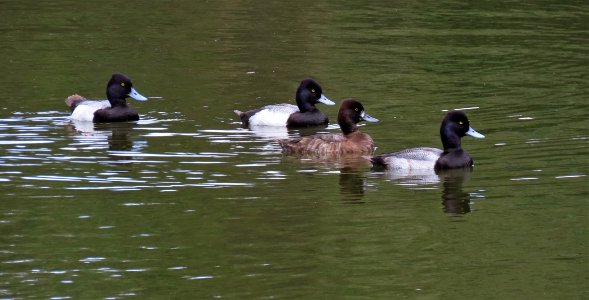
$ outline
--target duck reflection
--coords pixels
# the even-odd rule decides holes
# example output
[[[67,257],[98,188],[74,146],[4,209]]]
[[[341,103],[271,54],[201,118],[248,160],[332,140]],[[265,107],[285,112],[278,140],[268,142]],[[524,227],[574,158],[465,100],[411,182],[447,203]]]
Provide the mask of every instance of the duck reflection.
[[[106,130],[110,130],[110,133],[107,138],[110,151],[128,151],[133,149],[134,143],[130,137],[129,133],[136,127],[137,123],[113,123],[107,128],[103,128]],[[105,124],[100,124],[99,127],[101,127]]]
[[[360,157],[356,156],[340,156],[334,159],[325,159],[324,157],[310,156],[284,156],[284,159],[292,160],[296,160],[300,163],[306,165],[310,165],[314,168],[324,168],[330,172],[333,170],[339,170],[339,181],[341,201],[348,204],[359,204],[364,203],[362,200],[367,189],[366,181],[367,179],[367,171],[371,165],[370,161],[365,157]]]
[[[270,139],[268,140],[281,139],[287,138],[289,137],[289,133],[286,127],[259,126],[250,126],[250,131],[256,136],[263,139]]]
[[[78,121],[73,121],[66,125],[66,129],[75,138],[77,143],[82,146],[93,147],[98,147],[102,144],[106,144],[109,151],[128,151],[135,150],[141,146],[130,138],[130,134],[137,125],[137,123],[129,122],[107,123],[97,123]],[[121,160],[131,159],[131,156],[121,155],[109,155],[110,159]]]
[[[249,130],[257,137],[267,140],[279,140],[299,137],[312,135],[317,133],[317,127],[307,128],[301,128],[294,130],[290,130],[285,127],[267,126],[251,126],[250,124]],[[325,126],[325,134],[329,128]]]
[[[465,214],[470,212],[471,195],[463,191],[463,183],[468,180],[469,180],[472,173],[472,168],[467,168],[463,169],[460,169],[437,171],[443,186],[442,195],[443,212],[447,213],[456,214]]]
[[[348,203],[355,204],[364,203],[363,198],[365,193],[366,187],[365,183],[366,179],[365,172],[359,170],[359,169],[351,167],[345,167],[340,170],[339,182],[341,199],[344,203]]]
[[[414,170],[410,169],[392,169],[388,170],[385,170],[383,174],[388,179],[395,183],[405,186],[413,186],[435,184],[440,182],[440,178],[433,169],[418,169]]]
[[[388,170],[383,173],[385,177],[400,185],[413,188],[441,183],[442,187],[441,200],[442,198],[443,212],[451,214],[465,214],[470,212],[471,195],[463,190],[463,183],[470,179],[472,172],[472,168],[465,168],[463,169],[456,169],[433,171],[435,170]]]

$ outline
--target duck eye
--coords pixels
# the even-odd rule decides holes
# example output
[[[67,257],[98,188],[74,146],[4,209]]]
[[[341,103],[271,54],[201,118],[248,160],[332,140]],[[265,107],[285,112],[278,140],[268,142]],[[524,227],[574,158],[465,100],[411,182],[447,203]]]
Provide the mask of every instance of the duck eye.
[[[459,121],[458,123],[459,125],[463,125],[463,121]]]
[[[316,92],[315,89],[311,89],[311,92],[314,93]]]
[[[356,111],[357,113],[359,110],[357,107],[353,109]]]
[[[122,81],[120,85],[123,87],[125,87],[125,83],[123,82]]]

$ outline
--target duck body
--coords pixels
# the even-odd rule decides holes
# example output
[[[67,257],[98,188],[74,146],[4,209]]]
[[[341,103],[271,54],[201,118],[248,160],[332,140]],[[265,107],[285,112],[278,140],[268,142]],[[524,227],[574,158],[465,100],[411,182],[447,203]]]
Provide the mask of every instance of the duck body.
[[[389,153],[376,156],[371,159],[374,165],[378,165],[383,166],[389,169],[399,169],[416,170],[435,169],[435,163],[443,152],[441,149],[426,147],[419,147],[417,148],[412,148],[392,153]]]
[[[147,100],[147,98],[138,93],[133,87],[130,79],[122,74],[114,73],[108,83],[106,91],[108,100],[89,100],[77,94],[69,96],[65,101],[71,112],[71,119],[78,121],[83,121],[99,123],[100,122],[114,122],[135,121],[139,120],[139,114],[132,108],[127,105],[126,98],[129,97],[141,101]]]
[[[374,122],[378,122],[378,119],[372,117],[365,113],[364,108],[361,103],[353,99],[347,99],[342,102],[338,115],[338,122],[343,133],[318,134],[306,137],[284,140],[280,140],[279,143],[285,154],[306,155],[316,155],[320,156],[331,155],[371,155],[375,149],[373,139],[367,134],[359,131],[356,124],[362,121]]]
[[[281,104],[269,105],[256,109],[244,112],[237,110],[233,111],[240,117],[243,127],[258,126],[270,126],[295,128],[327,125],[329,121],[326,115],[319,111],[314,105],[318,103],[323,103],[327,105],[332,105],[336,104],[324,96],[321,88],[315,80],[308,78],[301,81],[296,93],[296,99],[297,105],[287,104]]]
[[[370,155],[375,151],[374,142],[369,135],[358,131],[347,135],[341,134],[318,134],[312,136],[280,141],[279,142],[285,154],[303,155],[312,154],[321,156],[333,154],[338,155],[347,155],[351,154],[366,155]]]
[[[85,99],[81,101],[77,101],[72,110],[71,119],[78,121],[94,122],[96,123],[109,122],[139,121],[139,115],[136,110],[128,106],[121,106],[111,107],[109,100],[87,100]]]
[[[464,112],[460,111],[452,111],[447,113],[441,124],[440,131],[440,136],[445,150],[427,147],[410,148],[396,152],[383,154],[372,157],[371,161],[375,167],[383,167],[390,170],[398,170],[402,169],[411,170],[440,170],[472,167],[474,163],[472,158],[466,151],[461,148],[461,138],[467,135],[477,138],[484,138],[484,135],[480,134],[470,127],[470,123]]]
[[[235,113],[239,112],[242,123],[245,127],[254,126],[262,126],[285,127],[288,125],[288,119],[292,114],[299,113],[299,109],[296,105],[288,104],[277,104],[273,105],[268,105],[258,109],[248,111],[243,113],[238,111]]]

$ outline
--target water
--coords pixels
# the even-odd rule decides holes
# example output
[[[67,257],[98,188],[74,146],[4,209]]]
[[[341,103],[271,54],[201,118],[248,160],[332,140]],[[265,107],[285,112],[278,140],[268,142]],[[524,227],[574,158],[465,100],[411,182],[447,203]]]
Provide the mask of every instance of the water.
[[[0,233],[0,298],[196,298],[503,299],[508,298],[579,299],[588,297],[588,110],[588,5],[582,1],[399,3],[340,1],[277,3],[246,1],[203,2],[180,1],[155,3],[54,1],[50,3],[5,1],[0,12],[0,65],[5,74],[0,86],[3,93],[0,109]],[[475,159],[475,171],[444,174],[394,174],[374,171],[360,160],[323,161],[282,156],[276,138],[337,131],[335,124],[323,129],[284,131],[253,131],[242,129],[232,109],[249,109],[264,104],[292,101],[299,80],[313,75],[333,101],[356,96],[379,122],[360,127],[374,138],[380,153],[416,146],[439,146],[438,125],[446,110],[466,108],[473,127],[488,137],[483,140],[464,138],[463,145]],[[153,98],[146,102],[129,101],[141,114],[141,122],[95,126],[69,121],[63,99],[73,93],[101,99],[108,76],[117,70],[131,76],[139,93]],[[337,107],[319,106],[335,122]]]

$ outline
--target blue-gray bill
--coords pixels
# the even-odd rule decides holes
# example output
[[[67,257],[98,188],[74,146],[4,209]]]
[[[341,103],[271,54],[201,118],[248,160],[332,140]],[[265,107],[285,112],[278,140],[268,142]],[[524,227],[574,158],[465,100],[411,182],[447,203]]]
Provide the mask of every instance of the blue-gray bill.
[[[361,116],[363,121],[372,122],[379,122],[379,119],[373,117],[369,115],[364,112],[362,112]]]
[[[485,136],[479,133],[471,127],[469,127],[469,130],[465,134],[475,138],[485,138]]]
[[[334,105],[337,104],[326,97],[322,94],[318,101],[324,104],[329,105]]]
[[[141,101],[145,101],[149,99],[140,94],[133,88],[131,88],[131,90],[128,96],[136,100]]]

